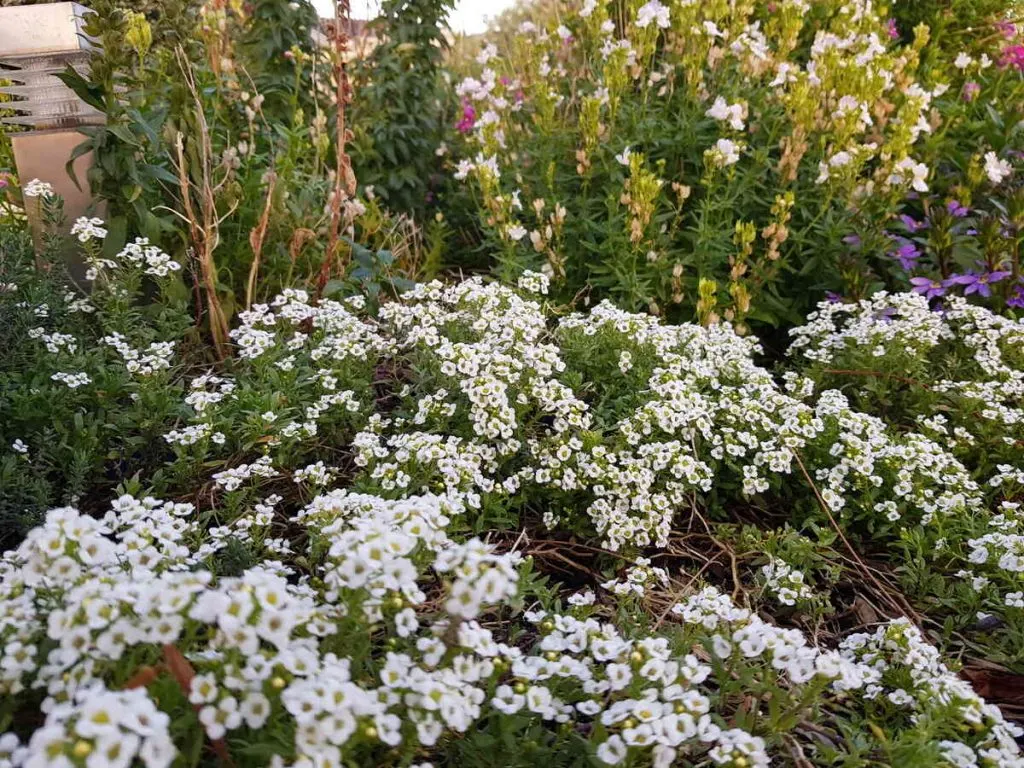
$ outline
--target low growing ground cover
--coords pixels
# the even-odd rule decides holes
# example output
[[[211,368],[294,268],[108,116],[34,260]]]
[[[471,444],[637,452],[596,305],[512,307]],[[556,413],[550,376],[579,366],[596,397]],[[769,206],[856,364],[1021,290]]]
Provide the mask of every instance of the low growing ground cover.
[[[41,304],[33,280],[4,282],[3,310],[28,325],[16,348],[32,360],[19,379],[8,371],[3,404],[4,471],[41,495],[37,522],[4,557],[0,577],[4,750],[18,766],[226,763],[250,765],[596,764],[1019,765],[1018,727],[956,672],[959,658],[1020,669],[1023,604],[1020,519],[1021,324],[955,298],[938,314],[917,294],[878,295],[857,305],[823,302],[794,336],[786,370],[774,372],[757,363],[758,343],[726,326],[672,325],[604,302],[582,313],[548,301],[549,278],[527,271],[513,288],[481,279],[421,285],[376,308],[358,296],[318,300],[295,288],[239,314],[231,363],[209,367],[187,351],[188,322],[166,289],[175,264],[153,244],[131,244],[111,259],[101,256],[102,224],[77,223],[90,268],[91,295],[51,293]],[[112,449],[75,485],[74,440],[104,441]],[[104,487],[94,472],[130,461],[140,468],[130,479]],[[137,311],[143,285],[156,293],[145,314]],[[101,417],[116,402],[118,422]]]

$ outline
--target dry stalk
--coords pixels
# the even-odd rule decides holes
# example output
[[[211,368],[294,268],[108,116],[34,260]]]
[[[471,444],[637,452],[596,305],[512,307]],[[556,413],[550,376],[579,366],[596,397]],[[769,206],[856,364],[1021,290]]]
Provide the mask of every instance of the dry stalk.
[[[193,256],[198,263],[204,291],[211,335],[217,356],[222,360],[229,356],[228,322],[217,291],[217,269],[213,254],[219,242],[219,224],[234,211],[234,205],[224,217],[217,216],[216,193],[221,185],[214,185],[212,178],[213,168],[211,140],[201,101],[190,64],[181,47],[176,50],[179,67],[195,103],[195,115],[197,131],[196,143],[199,159],[199,167],[193,169],[193,176],[198,176],[198,182],[191,181],[188,165],[185,158],[183,134],[179,131],[176,140],[176,167],[184,211],[183,217],[188,224]],[[198,213],[193,198],[194,192],[198,198]]]
[[[823,373],[834,375],[855,375],[890,379],[904,383],[912,386],[916,386],[927,390],[931,390],[928,386],[916,380],[896,375],[878,371],[870,370],[834,369],[824,369]]]
[[[350,14],[350,0],[336,0],[334,24],[337,131],[336,163],[334,185],[330,202],[330,219],[327,245],[315,292],[317,299],[321,296],[338,257],[342,220],[342,210],[344,201],[355,196],[357,186],[350,159],[346,151],[346,143],[351,137],[346,125],[345,107],[350,95],[350,90],[345,59],[348,47],[348,36],[346,27]]]
[[[272,171],[268,176],[268,183],[264,208],[258,224],[250,232],[249,240],[253,253],[253,257],[248,276],[246,291],[246,307],[248,311],[251,307],[260,265],[262,251],[271,212],[274,193],[277,177]]]
[[[834,529],[848,551],[859,572],[871,582],[878,590],[882,597],[897,614],[905,614],[909,616],[920,626],[922,620],[919,615],[900,593],[894,598],[891,593],[875,576],[850,543],[822,497],[798,453],[794,452],[794,456],[805,479],[811,487],[821,509],[825,513]]]

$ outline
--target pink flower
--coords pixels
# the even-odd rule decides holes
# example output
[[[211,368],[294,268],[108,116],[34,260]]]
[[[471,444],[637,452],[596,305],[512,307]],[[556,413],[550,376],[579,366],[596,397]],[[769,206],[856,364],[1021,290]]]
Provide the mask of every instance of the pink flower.
[[[1004,67],[1014,67],[1020,71],[1024,71],[1024,45],[1019,45],[1007,46],[1002,52],[1000,62],[1000,66]]]
[[[469,133],[474,127],[476,119],[476,110],[467,100],[463,100],[463,116],[456,126],[457,130],[461,133]]]
[[[898,28],[894,19],[890,18],[887,25],[887,29],[890,39],[897,39],[901,36]]]
[[[962,90],[962,99],[966,102],[973,102],[981,91],[981,86],[976,82],[970,81],[965,83]]]

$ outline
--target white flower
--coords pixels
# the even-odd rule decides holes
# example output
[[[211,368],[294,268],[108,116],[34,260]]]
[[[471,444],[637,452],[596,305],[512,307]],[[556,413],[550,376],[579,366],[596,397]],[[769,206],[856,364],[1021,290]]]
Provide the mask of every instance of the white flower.
[[[93,239],[101,239],[105,238],[107,234],[107,230],[103,227],[104,221],[98,218],[79,217],[72,226],[71,230],[71,234],[77,237],[80,242],[85,243]]]
[[[61,372],[56,372],[51,377],[52,380],[63,383],[71,389],[76,389],[92,382],[91,378],[84,372],[73,373]]]
[[[706,115],[716,120],[723,122],[728,122],[731,128],[735,130],[740,131],[744,129],[745,125],[744,121],[746,117],[747,109],[746,105],[740,102],[731,105],[727,103],[723,97],[718,96],[710,109],[706,110]]]
[[[954,62],[954,66],[959,70],[963,71],[973,63],[973,60],[971,56],[965,52],[960,52],[957,56]]]
[[[1012,173],[1013,169],[1010,163],[1005,160],[1000,159],[995,152],[991,151],[985,154],[984,168],[990,182],[995,185],[1002,183]]]
[[[40,181],[38,178],[34,178],[23,187],[22,194],[26,197],[30,198],[43,197],[52,197],[54,194],[53,186],[49,183]]]
[[[625,146],[620,154],[615,155],[615,159],[619,164],[627,167],[630,165],[631,151],[629,146]]]
[[[657,0],[650,0],[638,9],[636,22],[636,26],[640,28],[646,28],[653,20],[659,28],[665,29],[670,26],[670,14],[669,9]]]
[[[711,163],[717,167],[722,168],[733,165],[739,161],[740,157],[740,153],[743,147],[740,143],[724,138],[718,140],[713,148],[705,151],[705,156]]]
[[[904,183],[907,179],[907,173],[909,173],[911,187],[918,192],[926,192],[929,188],[926,180],[929,173],[929,168],[923,163],[916,162],[913,158],[905,157],[896,164],[894,173],[890,175],[889,182],[893,184],[899,184]]]
[[[603,762],[610,765],[614,765],[620,763],[626,756],[627,752],[627,748],[621,737],[617,735],[612,735],[611,737],[599,745],[597,749],[597,757]]]

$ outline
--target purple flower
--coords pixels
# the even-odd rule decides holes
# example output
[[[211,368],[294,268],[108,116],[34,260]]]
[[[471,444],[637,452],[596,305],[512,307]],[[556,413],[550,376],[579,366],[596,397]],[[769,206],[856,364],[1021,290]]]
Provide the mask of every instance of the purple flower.
[[[1010,21],[1001,21],[996,24],[997,28],[1006,39],[1012,39],[1016,34],[1016,27],[1014,23]]]
[[[890,39],[896,39],[900,37],[900,33],[898,29],[897,24],[893,18],[888,19],[887,28]]]
[[[949,201],[947,204],[947,210],[950,215],[956,218],[963,218],[969,214],[969,209],[961,204],[960,202],[954,199]]]
[[[842,302],[842,296],[836,292],[830,291],[826,291],[825,294],[827,301],[834,304]]]
[[[860,246],[862,241],[859,235],[855,234],[851,234],[842,238],[842,241],[846,244],[855,247]]]
[[[962,100],[966,102],[973,102],[977,97],[981,90],[981,86],[976,82],[970,81],[965,83],[962,89],[961,96]]]
[[[929,299],[940,297],[944,295],[946,290],[946,285],[941,281],[926,277],[914,277],[909,280],[913,286],[912,290],[916,293],[922,294]]]
[[[898,260],[902,268],[909,271],[915,267],[916,261],[921,255],[920,250],[911,242],[904,239],[900,238],[901,245],[897,250],[889,254]]]
[[[899,218],[909,232],[913,233],[925,228],[928,226],[927,221],[919,222],[907,214],[902,214]]]
[[[965,296],[974,293],[987,298],[991,296],[990,284],[997,282],[1009,276],[1012,273],[1008,271],[994,271],[987,273],[976,273],[972,272],[964,275],[960,275],[953,278],[957,284],[966,286],[964,290]]]
[[[1024,309],[1024,286],[1019,285],[1015,288],[1015,292],[1007,301],[1007,306],[1017,308]]]

